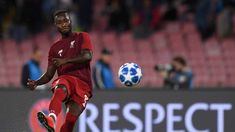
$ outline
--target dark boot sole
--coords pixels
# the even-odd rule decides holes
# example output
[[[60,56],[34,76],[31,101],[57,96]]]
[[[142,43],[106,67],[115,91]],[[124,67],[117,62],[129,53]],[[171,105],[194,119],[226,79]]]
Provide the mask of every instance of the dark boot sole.
[[[42,112],[38,112],[37,115],[37,117],[39,121],[48,131],[49,132],[55,132],[54,128],[50,127],[48,124],[47,120],[45,116]]]

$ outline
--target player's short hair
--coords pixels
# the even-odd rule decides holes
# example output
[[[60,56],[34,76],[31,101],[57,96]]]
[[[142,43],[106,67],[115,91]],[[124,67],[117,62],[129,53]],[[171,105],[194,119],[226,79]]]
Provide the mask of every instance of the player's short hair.
[[[175,61],[183,65],[184,66],[188,65],[187,64],[186,60],[182,57],[181,56],[177,56],[173,58],[173,61]]]
[[[65,10],[56,10],[53,15],[54,17],[54,18],[59,15],[67,13],[69,13],[69,11]]]

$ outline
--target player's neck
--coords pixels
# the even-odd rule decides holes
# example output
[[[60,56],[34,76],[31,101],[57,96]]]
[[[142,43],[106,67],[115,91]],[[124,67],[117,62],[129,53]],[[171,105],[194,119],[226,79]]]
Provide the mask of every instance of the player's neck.
[[[72,32],[68,32],[70,33],[61,34],[62,38],[66,38],[72,35]]]

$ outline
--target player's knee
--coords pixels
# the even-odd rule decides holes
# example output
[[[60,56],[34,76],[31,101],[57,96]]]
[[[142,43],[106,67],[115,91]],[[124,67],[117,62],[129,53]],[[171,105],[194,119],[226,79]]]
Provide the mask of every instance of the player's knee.
[[[59,90],[63,91],[61,90],[63,90],[64,95],[63,99],[64,97],[63,101],[65,101],[68,97],[68,92],[66,86],[61,84],[59,84],[55,86],[54,91]]]
[[[55,86],[55,90],[59,88],[62,89],[63,89],[63,90],[67,95],[67,89],[65,85],[59,84]]]

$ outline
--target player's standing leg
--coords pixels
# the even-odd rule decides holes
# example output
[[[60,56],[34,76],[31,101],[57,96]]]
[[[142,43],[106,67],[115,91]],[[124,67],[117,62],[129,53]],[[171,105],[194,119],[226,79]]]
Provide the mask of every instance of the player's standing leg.
[[[40,122],[48,131],[53,132],[55,128],[55,122],[58,115],[61,111],[62,107],[62,104],[65,99],[66,99],[67,93],[66,87],[63,85],[57,85],[55,88],[52,99],[51,100],[49,107],[49,112],[51,113],[47,116],[42,112],[38,112],[38,119]]]
[[[78,104],[73,101],[68,101],[70,102],[66,103],[66,108],[67,108],[66,112],[67,110],[65,121],[61,128],[61,131],[59,132],[72,132],[76,122],[78,118],[84,109],[85,108],[81,108]]]

